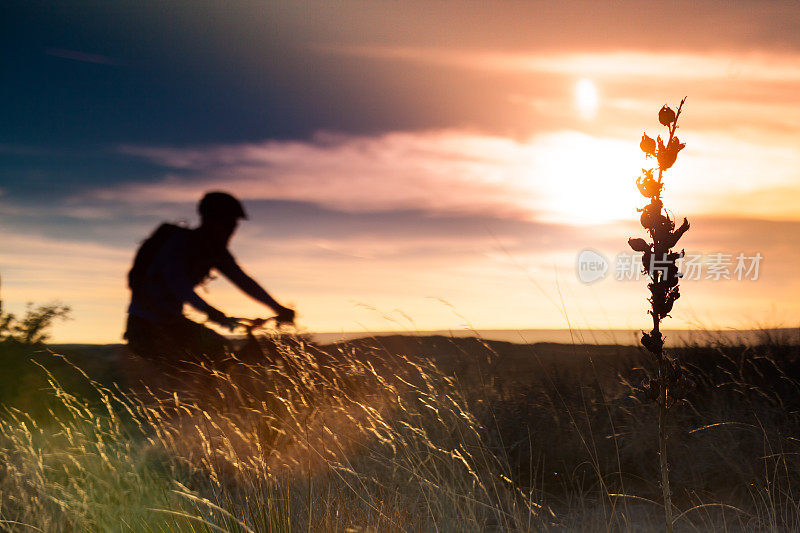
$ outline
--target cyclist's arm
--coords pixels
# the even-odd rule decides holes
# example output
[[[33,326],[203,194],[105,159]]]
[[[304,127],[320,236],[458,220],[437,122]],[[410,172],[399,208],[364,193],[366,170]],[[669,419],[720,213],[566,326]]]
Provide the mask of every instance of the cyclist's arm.
[[[271,308],[276,312],[280,312],[285,309],[257,282],[244,272],[230,253],[226,251],[216,266],[219,271],[235,285],[246,294],[255,300],[258,301]]]

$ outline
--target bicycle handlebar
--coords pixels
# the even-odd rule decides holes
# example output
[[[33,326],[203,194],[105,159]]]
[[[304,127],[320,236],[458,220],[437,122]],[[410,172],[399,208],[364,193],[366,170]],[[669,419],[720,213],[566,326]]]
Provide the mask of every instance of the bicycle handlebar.
[[[278,316],[273,316],[266,318],[258,318],[254,319],[246,318],[236,318],[232,317],[238,327],[242,327],[250,331],[261,328],[269,322],[274,321],[276,328],[286,324],[295,324],[292,322],[279,321]]]

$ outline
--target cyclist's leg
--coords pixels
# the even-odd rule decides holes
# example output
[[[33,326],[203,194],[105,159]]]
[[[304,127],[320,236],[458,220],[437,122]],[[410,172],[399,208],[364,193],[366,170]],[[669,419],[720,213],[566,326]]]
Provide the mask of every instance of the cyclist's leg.
[[[214,363],[220,363],[228,357],[231,349],[230,342],[222,335],[203,325],[184,318],[180,323],[175,325],[173,335],[176,342],[182,347],[185,358],[191,361],[208,361]]]
[[[147,391],[154,391],[163,388],[173,390],[181,384],[182,380],[175,381],[175,377],[180,373],[181,365],[180,361],[187,359],[179,344],[170,333],[173,328],[164,328],[161,324],[134,316],[129,316],[125,336],[129,354],[124,361],[126,385],[138,390],[141,385],[145,385]]]
[[[203,325],[182,317],[166,323],[159,323],[133,316],[129,316],[125,337],[128,341],[129,349],[141,357],[174,364],[182,361],[197,362],[202,360],[221,361],[227,357],[229,346],[228,339]]]
[[[128,347],[134,354],[145,359],[159,361],[169,361],[178,358],[181,352],[178,345],[171,336],[169,328],[164,328],[161,324],[135,316],[129,314],[126,332],[124,336],[128,343]]]

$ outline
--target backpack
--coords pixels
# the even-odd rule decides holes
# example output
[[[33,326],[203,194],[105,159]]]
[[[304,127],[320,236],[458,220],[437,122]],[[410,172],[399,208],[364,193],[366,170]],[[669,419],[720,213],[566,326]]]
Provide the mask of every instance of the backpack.
[[[189,231],[188,229],[171,223],[162,223],[140,246],[136,254],[133,265],[128,274],[128,287],[135,293],[144,287],[148,271],[158,253],[165,243],[174,235],[182,231]]]

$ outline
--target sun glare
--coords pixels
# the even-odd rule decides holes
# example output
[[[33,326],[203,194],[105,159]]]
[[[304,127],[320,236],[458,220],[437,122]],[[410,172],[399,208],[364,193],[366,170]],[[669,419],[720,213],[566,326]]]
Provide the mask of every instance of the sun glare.
[[[641,154],[635,149],[631,149],[630,144],[618,139],[598,138],[587,135],[571,132],[555,135],[546,141],[546,151],[548,155],[539,170],[549,178],[542,181],[543,210],[551,220],[563,223],[593,224],[637,218],[635,208],[638,193],[631,183],[631,177],[642,164]]]
[[[578,81],[575,87],[575,104],[583,119],[593,119],[596,113],[599,103],[598,91],[594,82],[587,78],[583,78]]]

